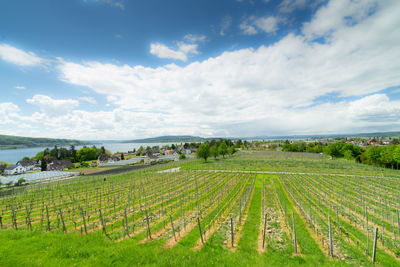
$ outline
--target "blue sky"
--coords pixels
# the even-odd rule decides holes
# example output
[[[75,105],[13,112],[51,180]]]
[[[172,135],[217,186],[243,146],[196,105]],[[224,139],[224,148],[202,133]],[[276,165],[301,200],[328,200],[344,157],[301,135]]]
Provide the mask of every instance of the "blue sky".
[[[299,0],[149,1],[105,0],[39,1],[14,1],[0,2],[0,92],[0,134],[90,139],[128,139],[165,135],[188,134],[206,136],[238,136],[347,133],[400,130],[400,61],[393,60],[400,57],[400,2],[393,0],[384,1],[326,0]]]

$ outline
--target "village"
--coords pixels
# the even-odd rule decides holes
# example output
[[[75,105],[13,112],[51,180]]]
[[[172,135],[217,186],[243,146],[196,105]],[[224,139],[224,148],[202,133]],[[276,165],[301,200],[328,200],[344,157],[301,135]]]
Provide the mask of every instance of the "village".
[[[188,146],[190,145],[173,145],[173,150],[170,146],[161,147],[155,146],[152,148],[148,147],[145,149],[141,147],[139,149],[126,152],[120,152],[112,154],[105,150],[98,156],[96,160],[90,160],[77,163],[73,163],[71,159],[43,158],[38,160],[32,159],[28,159],[20,160],[14,164],[4,165],[0,165],[0,174],[4,174],[0,178],[0,185],[11,185],[24,182],[41,181],[43,180],[73,177],[86,174],[88,169],[92,173],[100,172],[108,168],[118,167],[130,165],[150,165],[173,161],[178,161],[187,157],[194,157],[190,155],[196,152],[197,148],[196,145]]]

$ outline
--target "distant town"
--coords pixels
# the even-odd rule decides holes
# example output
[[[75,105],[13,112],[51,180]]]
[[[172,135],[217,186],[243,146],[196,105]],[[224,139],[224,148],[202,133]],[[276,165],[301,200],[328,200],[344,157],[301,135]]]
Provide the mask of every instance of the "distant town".
[[[396,168],[400,165],[400,138],[376,136],[368,138],[358,137],[341,137],[307,140],[292,139],[280,140],[259,140],[255,141],[241,140],[209,140],[202,142],[196,142],[157,146],[148,146],[112,154],[103,147],[89,146],[76,150],[74,144],[67,147],[60,147],[56,145],[51,149],[45,149],[32,158],[26,157],[14,163],[0,162],[1,181],[3,185],[17,185],[33,181],[39,181],[43,179],[54,179],[58,177],[72,177],[78,175],[91,175],[115,168],[126,166],[142,166],[181,160],[188,158],[194,158],[199,147],[204,143],[210,144],[211,149],[224,142],[235,150],[279,150],[289,152],[299,152],[322,153],[337,158],[354,159],[360,163]]]

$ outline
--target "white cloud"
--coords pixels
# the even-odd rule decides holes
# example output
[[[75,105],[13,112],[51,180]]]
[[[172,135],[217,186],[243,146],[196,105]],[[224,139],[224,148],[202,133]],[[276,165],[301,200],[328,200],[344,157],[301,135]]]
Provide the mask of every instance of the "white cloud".
[[[4,125],[16,123],[15,119],[16,115],[20,112],[20,108],[16,105],[12,103],[8,102],[2,102],[4,103],[0,103],[0,125]]]
[[[190,54],[199,54],[198,50],[198,45],[196,44],[187,44],[183,42],[177,42],[177,45],[178,49],[174,50],[170,48],[165,45],[158,43],[152,43],[150,46],[150,53],[160,58],[167,58],[184,61],[187,61],[189,53]]]
[[[258,32],[255,28],[254,26],[250,25],[245,21],[243,22],[239,25],[239,27],[242,31],[244,34],[249,35],[253,35],[258,33]]]
[[[95,104],[97,103],[96,100],[92,97],[79,97],[78,99],[82,101],[83,101],[87,102],[91,104]]]
[[[260,29],[264,31],[266,33],[272,33],[274,34],[278,29],[279,18],[273,16],[269,16],[269,17],[258,18],[254,20],[254,24]]]
[[[317,38],[335,32],[339,29],[357,24],[361,21],[368,18],[369,14],[376,8],[379,2],[375,0],[351,1],[353,0],[340,0],[336,1],[330,1],[327,5],[320,8],[316,13],[311,21],[311,22],[304,23],[302,31],[309,38]]]
[[[361,20],[355,25],[344,24],[333,32],[328,33],[332,36],[328,43],[313,42],[302,35],[290,34],[270,46],[261,46],[256,49],[242,49],[224,53],[219,56],[199,62],[194,62],[182,67],[172,64],[155,68],[140,66],[105,64],[98,62],[75,63],[66,61],[60,62],[59,69],[63,81],[80,86],[85,86],[104,96],[123,113],[132,117],[137,125],[149,127],[138,132],[136,136],[178,132],[190,134],[211,135],[244,135],[247,129],[252,129],[253,134],[281,134],[321,132],[342,132],[378,127],[397,127],[398,123],[391,120],[374,119],[373,114],[385,114],[389,119],[398,116],[397,102],[376,93],[382,90],[400,84],[400,62],[392,59],[400,58],[400,26],[400,4],[391,1],[392,5],[381,5],[371,17]],[[316,104],[315,100],[329,94],[335,94],[341,97],[355,97],[376,108],[372,110],[359,109],[360,102],[343,101],[335,104],[330,103]],[[368,94],[378,95],[374,102],[368,97],[363,97]],[[149,125],[146,120],[152,116],[157,119]],[[378,106],[379,101],[386,104]],[[389,106],[394,108],[384,109]]]
[[[225,36],[226,32],[229,28],[231,25],[232,21],[232,17],[230,16],[224,16],[221,23],[220,33],[218,33],[222,36]]]
[[[206,41],[206,36],[204,35],[198,35],[188,34],[184,36],[184,40],[185,39],[191,42],[202,42]]]
[[[282,19],[272,16],[260,17],[250,16],[250,17],[243,21],[239,26],[239,27],[242,31],[243,34],[249,35],[253,35],[258,33],[259,31],[264,32],[268,34],[275,34],[278,29],[278,24],[282,22]]]
[[[34,95],[31,99],[27,99],[26,102],[30,104],[32,104],[38,106],[43,113],[50,117],[56,116],[60,116],[69,112],[75,108],[79,106],[79,102],[77,100],[69,99],[54,99],[48,96],[44,95],[36,94],[38,95]]]
[[[312,3],[308,3],[313,1],[303,0],[283,0],[279,5],[279,11],[285,13],[289,13],[297,9],[302,9],[306,7],[307,5]]]
[[[35,53],[31,52],[26,52],[22,50],[7,44],[0,44],[0,58],[1,58],[5,61],[18,65],[23,66],[31,66],[40,65],[44,63],[44,59],[38,57]]]
[[[199,54],[198,50],[198,45],[196,44],[186,44],[182,42],[178,42],[177,44],[179,49],[179,51],[181,51],[186,54]]]
[[[150,46],[150,53],[160,58],[167,58],[184,61],[188,60],[186,55],[183,51],[170,49],[170,48],[163,44],[157,43],[152,43]]]
[[[22,90],[26,89],[25,88],[24,86],[15,86],[15,89]]]
[[[98,110],[88,111],[80,110],[79,101],[72,99],[56,99],[43,95],[36,95],[26,101],[39,107],[40,111],[23,116],[18,106],[12,103],[0,103],[0,120],[2,132],[12,132],[19,135],[62,137],[89,139],[122,139],[173,134],[186,134],[208,136],[239,136],[336,133],[388,131],[398,130],[400,126],[400,101],[391,99],[379,91],[400,85],[400,62],[394,59],[400,58],[400,2],[388,1],[376,6],[375,12],[369,16],[362,15],[364,11],[358,11],[345,18],[345,22],[332,26],[331,20],[342,22],[339,11],[326,10],[326,18],[317,11],[309,25],[305,25],[301,34],[290,34],[271,45],[225,52],[218,56],[180,66],[170,64],[158,67],[135,66],[96,62],[75,62],[59,59],[57,67],[62,81],[87,88],[107,99],[107,111]],[[175,52],[194,54],[199,50],[195,43],[177,43]],[[339,96],[334,103],[329,102],[327,95]],[[316,36],[326,38],[327,42],[313,41]],[[95,100],[89,97],[77,99],[88,102]],[[337,8],[329,3],[321,9]]]
[[[126,9],[125,8],[123,1],[117,0],[82,0],[85,2],[93,2],[93,1],[97,3],[104,3],[109,5],[113,7],[117,7],[121,9],[122,10]]]

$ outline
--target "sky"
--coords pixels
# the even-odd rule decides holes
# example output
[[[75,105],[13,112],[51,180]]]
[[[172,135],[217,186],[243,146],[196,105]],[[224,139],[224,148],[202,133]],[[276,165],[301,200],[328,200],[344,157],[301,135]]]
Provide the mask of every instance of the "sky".
[[[217,0],[168,0],[131,1],[127,0],[5,0],[0,3],[0,134],[39,137],[70,138],[83,140],[130,139],[170,135],[192,135],[208,137],[235,137],[361,133],[400,130],[400,1],[396,0]]]

